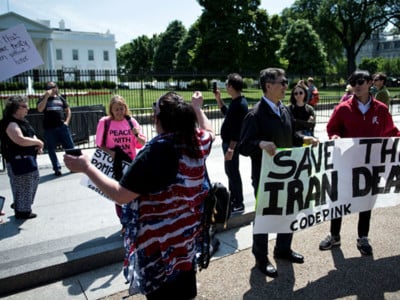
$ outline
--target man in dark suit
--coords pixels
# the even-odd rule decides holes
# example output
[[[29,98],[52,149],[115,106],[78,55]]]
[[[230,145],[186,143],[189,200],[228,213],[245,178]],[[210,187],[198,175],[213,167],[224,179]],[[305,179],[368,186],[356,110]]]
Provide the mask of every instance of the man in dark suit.
[[[260,179],[260,174],[262,158],[262,151],[266,151],[271,156],[275,154],[277,148],[290,148],[296,145],[305,143],[315,145],[319,142],[316,138],[309,136],[304,136],[294,130],[294,125],[289,111],[281,102],[285,95],[288,84],[284,69],[274,68],[268,68],[260,71],[260,85],[263,91],[263,95],[261,99],[247,115],[242,126],[241,137],[239,147],[240,154],[246,156],[250,156],[252,164],[252,183],[255,195],[257,193]],[[278,274],[276,269],[270,262],[268,258],[268,234],[254,234],[252,250],[258,269],[264,274],[271,277],[276,277]],[[295,252],[291,249],[292,233],[278,233],[274,253],[274,257],[278,259],[285,259],[295,263],[303,263],[304,259],[302,255]]]

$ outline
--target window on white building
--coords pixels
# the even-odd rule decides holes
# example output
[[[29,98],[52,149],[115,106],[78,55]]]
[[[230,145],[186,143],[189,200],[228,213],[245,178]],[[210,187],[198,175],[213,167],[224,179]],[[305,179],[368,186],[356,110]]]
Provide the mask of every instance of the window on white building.
[[[94,50],[88,50],[88,60],[90,61],[94,61]]]
[[[109,61],[109,52],[106,50],[104,50],[103,53],[103,60],[105,61]]]
[[[62,49],[56,49],[56,60],[62,60],[63,59],[62,56]]]
[[[79,56],[78,51],[77,49],[73,49],[72,52],[72,57],[74,61],[75,61],[79,60]]]

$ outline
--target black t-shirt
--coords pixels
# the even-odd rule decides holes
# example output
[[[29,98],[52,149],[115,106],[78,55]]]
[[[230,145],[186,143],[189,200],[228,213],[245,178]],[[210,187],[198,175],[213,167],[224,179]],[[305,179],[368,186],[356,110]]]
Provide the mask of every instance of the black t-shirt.
[[[246,99],[244,96],[240,96],[240,97],[233,99],[228,108],[225,106],[221,108],[221,110],[225,116],[225,118],[221,127],[221,138],[224,143],[228,143],[231,141],[239,141],[240,137],[241,128],[243,120],[246,115],[248,111],[248,104]]]
[[[172,141],[158,139],[149,142],[138,154],[125,174],[120,181],[121,185],[129,190],[139,194],[147,194],[147,193],[160,191],[164,189],[175,181],[178,170],[179,160],[179,154]]]
[[[22,132],[23,136],[28,137],[35,137],[35,132],[33,128],[26,119],[22,120],[17,119],[13,117],[5,118],[0,121],[0,132],[1,148],[1,152],[5,159],[8,161],[13,157],[17,155],[31,155],[36,156],[37,152],[36,146],[21,146],[13,142],[7,134],[6,130],[10,122],[14,122],[18,124]]]
[[[50,128],[54,128],[62,126],[64,122],[65,118],[65,109],[68,108],[68,104],[66,100],[62,97],[57,95],[56,97],[50,97],[48,98],[46,107],[44,111],[43,110],[44,116],[43,126],[45,129]],[[44,99],[41,99],[37,102],[39,103]]]

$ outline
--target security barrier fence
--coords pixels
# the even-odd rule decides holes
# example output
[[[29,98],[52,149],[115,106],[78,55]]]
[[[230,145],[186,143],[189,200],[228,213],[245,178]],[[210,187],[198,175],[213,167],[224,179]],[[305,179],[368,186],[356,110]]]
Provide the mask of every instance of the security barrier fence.
[[[223,120],[211,89],[212,82],[216,81],[224,99],[229,103],[229,97],[225,89],[225,82],[226,74],[217,73],[197,74],[160,74],[144,73],[127,75],[115,72],[105,71],[85,71],[73,69],[52,71],[38,70],[27,72],[0,83],[0,118],[4,108],[5,102],[10,96],[18,94],[27,95],[29,99],[30,110],[27,118],[36,130],[38,136],[43,139],[42,114],[37,112],[36,108],[38,99],[43,95],[45,86],[48,81],[53,81],[57,83],[60,93],[67,99],[72,111],[72,117],[70,126],[74,141],[81,148],[95,148],[95,134],[98,120],[107,114],[109,101],[113,95],[118,94],[124,97],[127,102],[132,114],[142,126],[143,133],[150,139],[156,135],[153,124],[152,104],[163,94],[169,91],[176,91],[182,95],[184,99],[189,100],[193,91],[198,90],[202,91],[205,102],[204,111],[210,119],[216,133],[218,134]],[[345,83],[342,76],[314,76],[314,80],[319,88],[320,92],[320,100],[316,108],[316,122],[326,122],[343,94]],[[243,92],[249,103],[250,108],[260,99],[261,95],[257,80],[258,74],[243,73],[245,87]],[[398,95],[394,94],[390,108],[391,114],[400,114],[400,103]],[[288,76],[290,84],[283,104],[288,104],[290,88],[301,78],[305,78],[306,76]]]

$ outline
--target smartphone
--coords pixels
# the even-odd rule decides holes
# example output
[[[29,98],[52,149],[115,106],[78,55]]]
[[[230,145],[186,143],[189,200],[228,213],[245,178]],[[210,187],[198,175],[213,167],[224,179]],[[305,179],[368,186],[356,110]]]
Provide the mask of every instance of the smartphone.
[[[72,148],[74,149],[65,149],[65,153],[69,155],[77,156],[81,156],[82,154],[82,153],[81,149],[77,148]]]
[[[217,82],[213,82],[213,93],[216,93],[217,91]]]

